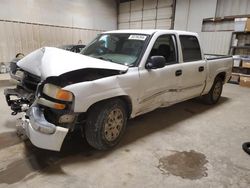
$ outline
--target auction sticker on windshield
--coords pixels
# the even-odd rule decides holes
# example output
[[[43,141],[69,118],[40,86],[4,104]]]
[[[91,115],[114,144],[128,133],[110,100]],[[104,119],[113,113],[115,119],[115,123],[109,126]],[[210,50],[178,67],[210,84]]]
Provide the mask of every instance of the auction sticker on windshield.
[[[146,36],[144,35],[130,35],[128,39],[133,40],[143,40],[143,42],[146,38]]]

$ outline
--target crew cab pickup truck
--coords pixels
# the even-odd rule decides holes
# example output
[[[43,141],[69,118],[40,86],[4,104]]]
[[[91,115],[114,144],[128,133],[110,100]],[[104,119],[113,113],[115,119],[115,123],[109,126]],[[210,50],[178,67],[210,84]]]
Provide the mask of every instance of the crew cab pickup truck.
[[[204,55],[200,46],[199,39],[196,33],[172,30],[120,30],[105,32],[99,35],[78,54],[51,47],[44,47],[29,54],[17,62],[17,66],[11,72],[13,77],[17,82],[17,87],[13,89],[5,89],[6,101],[13,111],[13,116],[21,111],[23,115],[18,121],[17,125],[36,147],[59,151],[66,136],[74,131],[81,131],[90,145],[99,150],[105,150],[113,147],[118,144],[126,128],[127,120],[151,111],[160,107],[166,107],[185,100],[201,96],[209,104],[215,104],[220,98],[223,86],[230,78],[233,61],[231,57],[208,55]]]

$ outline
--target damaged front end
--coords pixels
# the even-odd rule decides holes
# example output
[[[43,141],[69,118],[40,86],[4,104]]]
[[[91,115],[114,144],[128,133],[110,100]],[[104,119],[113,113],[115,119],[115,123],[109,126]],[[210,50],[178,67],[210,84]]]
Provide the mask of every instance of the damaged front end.
[[[16,88],[6,89],[4,91],[7,103],[10,107],[12,111],[12,115],[23,112],[23,116],[17,120],[17,133],[24,138],[28,137],[32,143],[36,146],[40,148],[58,151],[60,151],[63,141],[69,131],[68,124],[73,122],[75,115],[71,116],[71,120],[69,116],[65,116],[65,113],[71,111],[71,106],[73,98],[73,94],[70,99],[72,101],[67,101],[66,97],[67,94],[62,90],[51,84],[44,82],[42,82],[40,78],[27,72],[16,66],[16,70],[11,69],[11,77],[17,84]],[[60,98],[62,99],[60,102]]]
[[[35,95],[36,89],[41,80],[40,79],[40,78],[36,76],[22,70],[18,67],[16,66],[11,68],[10,76],[17,84],[16,88],[12,89],[5,89],[4,92],[8,106],[10,106],[12,111],[12,115],[16,115],[18,113],[22,112],[26,112],[33,103],[35,99]]]
[[[42,80],[38,77],[28,72],[24,71],[16,66],[17,70],[12,70],[11,77],[18,83],[15,89],[5,89],[4,93],[6,98],[7,103],[12,109],[12,115],[23,112],[24,115],[17,120],[17,128],[18,132],[21,136],[28,137],[33,144],[37,147],[56,151],[60,151],[63,142],[67,134],[78,128],[82,128],[82,126],[77,126],[83,124],[86,119],[85,113],[78,113],[74,112],[74,105],[75,97],[73,93],[67,90],[63,89],[66,86],[82,82],[86,82],[120,74],[122,73],[116,70],[94,69],[82,69],[73,71],[57,76],[52,76]]]
[[[84,82],[88,82],[112,76],[123,74],[128,70],[128,66],[118,65],[113,63],[90,57],[73,53],[58,49],[45,47],[45,48],[39,49],[26,56],[15,64],[11,66],[11,77],[17,84],[16,88],[5,89],[4,93],[8,104],[12,110],[12,115],[16,115],[17,113],[21,113],[24,115],[18,120],[17,125],[18,131],[29,138],[34,145],[40,148],[57,151],[60,151],[63,142],[68,132],[72,132],[77,128],[82,128],[82,126],[77,126],[83,124],[86,119],[85,111],[75,111],[75,103],[76,97],[73,92],[65,89],[68,86]]]

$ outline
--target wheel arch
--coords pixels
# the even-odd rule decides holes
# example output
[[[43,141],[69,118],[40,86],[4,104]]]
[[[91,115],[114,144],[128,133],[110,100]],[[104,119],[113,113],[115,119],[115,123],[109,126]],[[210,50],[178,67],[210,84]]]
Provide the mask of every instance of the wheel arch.
[[[225,84],[226,78],[226,72],[222,70],[223,71],[217,72],[210,77],[209,76],[207,82],[206,80],[206,85],[201,95],[204,95],[208,93],[212,87],[216,78],[220,78],[222,80],[223,84]]]
[[[223,82],[224,84],[225,82],[226,76],[226,72],[221,72],[217,74],[215,78],[219,77]],[[215,79],[214,78],[214,80],[215,80]]]
[[[118,96],[105,99],[99,101],[94,103],[90,106],[89,107],[87,110],[87,115],[88,113],[91,109],[92,108],[96,105],[100,103],[103,103],[108,101],[111,100],[119,99],[119,100],[123,101],[126,107],[127,112],[128,114],[128,118],[130,118],[132,111],[132,102],[131,98],[127,95],[120,95],[122,96]]]

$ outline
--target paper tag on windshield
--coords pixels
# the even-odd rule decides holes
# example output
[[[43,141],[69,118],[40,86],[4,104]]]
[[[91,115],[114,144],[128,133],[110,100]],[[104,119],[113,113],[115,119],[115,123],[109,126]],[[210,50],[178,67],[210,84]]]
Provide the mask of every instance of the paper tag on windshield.
[[[128,39],[133,40],[143,40],[143,42],[146,38],[146,36],[144,35],[130,35]]]

